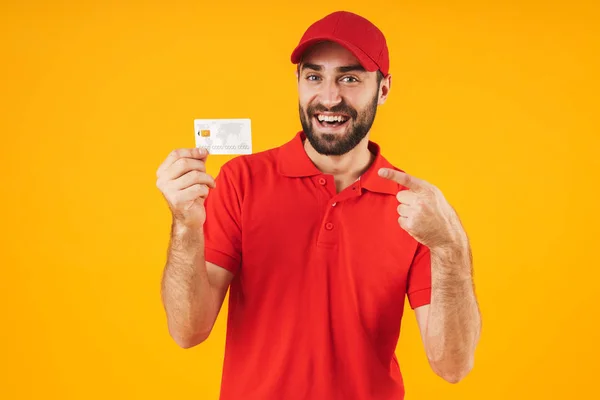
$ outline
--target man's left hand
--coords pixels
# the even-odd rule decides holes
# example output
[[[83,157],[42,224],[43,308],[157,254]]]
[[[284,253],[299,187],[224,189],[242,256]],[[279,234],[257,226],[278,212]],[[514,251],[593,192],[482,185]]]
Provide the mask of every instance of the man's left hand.
[[[432,249],[445,247],[462,244],[467,237],[455,211],[438,188],[427,182],[403,172],[387,168],[383,168],[379,170],[379,176],[394,181],[408,189],[399,191],[396,197],[400,204],[397,209],[399,216],[398,220],[400,227],[422,244]]]

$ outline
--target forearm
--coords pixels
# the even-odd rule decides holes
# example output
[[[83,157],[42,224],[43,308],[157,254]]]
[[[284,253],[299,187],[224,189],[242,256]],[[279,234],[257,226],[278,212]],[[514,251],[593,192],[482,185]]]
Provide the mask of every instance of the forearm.
[[[169,332],[179,345],[183,347],[190,347],[204,340],[208,335],[214,321],[212,321],[213,310],[215,306],[208,277],[204,253],[204,237],[202,227],[192,229],[173,222],[167,260],[162,281],[162,300],[166,312]]]
[[[479,309],[475,294],[472,277],[472,258],[468,242],[463,243],[443,249],[431,249],[431,268],[432,290],[426,335],[426,346],[429,358],[434,368],[438,373],[452,381],[458,381],[468,373],[472,367],[475,348],[479,337],[481,323]]]

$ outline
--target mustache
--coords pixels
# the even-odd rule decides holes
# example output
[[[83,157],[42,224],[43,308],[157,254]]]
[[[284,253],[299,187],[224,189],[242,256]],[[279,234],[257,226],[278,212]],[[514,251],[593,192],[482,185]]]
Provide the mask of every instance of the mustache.
[[[356,119],[358,115],[357,111],[351,107],[344,103],[341,103],[333,107],[327,108],[321,104],[317,104],[308,106],[307,111],[307,115],[311,116],[317,113],[327,112],[338,113],[342,113],[350,116],[351,118]]]

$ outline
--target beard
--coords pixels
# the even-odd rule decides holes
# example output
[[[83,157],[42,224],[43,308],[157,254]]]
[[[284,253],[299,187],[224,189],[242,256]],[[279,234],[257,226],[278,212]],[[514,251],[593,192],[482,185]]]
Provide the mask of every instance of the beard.
[[[334,156],[340,156],[350,151],[361,142],[370,130],[374,121],[376,115],[378,98],[378,90],[370,103],[363,109],[360,112],[349,106],[343,101],[339,104],[329,109],[319,104],[315,105],[309,105],[306,111],[299,104],[299,111],[302,128],[307,138],[314,149],[319,153],[323,155]],[[322,133],[316,132],[317,127],[315,127],[313,118],[316,113],[325,112],[343,113],[351,117],[347,123],[346,132],[342,135],[338,134]]]

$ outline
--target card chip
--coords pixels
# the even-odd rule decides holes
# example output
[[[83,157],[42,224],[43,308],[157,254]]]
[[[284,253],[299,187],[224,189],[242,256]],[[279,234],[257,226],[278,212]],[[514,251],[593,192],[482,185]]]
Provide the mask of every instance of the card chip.
[[[210,130],[201,130],[201,137],[209,137],[210,135]]]

